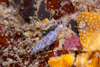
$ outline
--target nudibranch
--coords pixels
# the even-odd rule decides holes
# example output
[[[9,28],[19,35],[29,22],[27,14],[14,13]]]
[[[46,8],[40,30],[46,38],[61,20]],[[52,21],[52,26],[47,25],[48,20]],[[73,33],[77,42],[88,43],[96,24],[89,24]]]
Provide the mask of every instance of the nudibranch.
[[[57,34],[60,34],[61,29],[60,26],[60,24],[54,31],[50,31],[43,39],[44,40],[42,40],[35,45],[32,50],[30,55],[32,55],[38,52],[43,50],[45,48],[49,46],[55,41],[56,41],[57,37]]]
[[[97,13],[91,12],[84,12],[80,14],[77,21],[79,34],[80,38],[81,46],[82,44],[83,48],[88,49],[86,50],[91,51],[100,50],[100,17]]]

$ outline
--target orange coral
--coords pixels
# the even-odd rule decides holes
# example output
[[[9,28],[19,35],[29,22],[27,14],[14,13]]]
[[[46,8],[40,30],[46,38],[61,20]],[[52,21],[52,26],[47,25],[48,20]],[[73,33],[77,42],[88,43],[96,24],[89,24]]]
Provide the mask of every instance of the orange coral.
[[[86,67],[88,64],[88,59],[89,55],[86,53],[80,53],[82,54],[78,54],[76,60],[75,64],[76,66],[77,67]]]
[[[95,54],[89,53],[81,53],[77,55],[75,63],[76,67],[100,67],[100,60],[99,55],[100,55],[97,51]]]
[[[100,49],[100,34],[99,36],[100,32],[100,19],[99,15],[93,12],[83,12],[83,13],[79,15],[77,24],[78,24],[79,35],[80,37],[80,41],[83,47],[89,51],[91,51],[100,50],[99,47]]]
[[[63,55],[62,57],[55,59],[56,58],[51,58],[48,62],[49,66],[52,67],[71,67],[74,63],[74,56],[73,56],[70,54],[65,54],[67,55]]]
[[[100,67],[100,58],[99,58],[96,56],[94,56],[91,63],[86,67]]]

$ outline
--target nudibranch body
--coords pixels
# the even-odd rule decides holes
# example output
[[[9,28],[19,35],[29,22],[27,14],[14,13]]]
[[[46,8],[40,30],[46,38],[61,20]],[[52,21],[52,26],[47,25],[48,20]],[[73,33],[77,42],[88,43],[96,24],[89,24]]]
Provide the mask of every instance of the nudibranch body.
[[[60,34],[61,29],[59,25],[54,31],[50,31],[46,36],[45,38],[44,36],[44,39],[37,43],[33,48],[30,55],[32,55],[38,52],[43,50],[45,48],[49,46],[55,41],[56,41],[57,37],[57,34]]]
[[[82,46],[89,51],[91,51],[100,50],[100,19],[99,15],[93,12],[83,12],[83,13],[79,15],[77,23],[78,24],[78,28],[79,32],[80,40]]]

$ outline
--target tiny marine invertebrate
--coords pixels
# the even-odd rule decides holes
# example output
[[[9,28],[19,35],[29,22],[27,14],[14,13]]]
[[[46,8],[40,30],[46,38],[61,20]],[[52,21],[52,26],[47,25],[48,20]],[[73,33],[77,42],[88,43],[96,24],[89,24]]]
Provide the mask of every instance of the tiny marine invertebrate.
[[[47,18],[46,18],[41,22],[46,23],[50,20]]]
[[[50,58],[50,60],[48,62],[49,66],[52,67],[72,67],[74,63],[74,56],[70,54],[66,54],[58,58]]]
[[[81,43],[84,48],[90,51],[100,50],[100,19],[99,15],[93,12],[83,12],[83,13],[79,15],[77,23],[78,24],[78,28],[79,32],[80,40]]]
[[[31,55],[43,50],[44,48],[49,46],[56,40],[57,36],[58,33],[59,35],[61,28],[60,30],[60,26],[59,26],[54,30],[56,31],[51,31],[46,35],[48,36],[44,37],[44,39],[36,44],[33,48],[30,55]]]

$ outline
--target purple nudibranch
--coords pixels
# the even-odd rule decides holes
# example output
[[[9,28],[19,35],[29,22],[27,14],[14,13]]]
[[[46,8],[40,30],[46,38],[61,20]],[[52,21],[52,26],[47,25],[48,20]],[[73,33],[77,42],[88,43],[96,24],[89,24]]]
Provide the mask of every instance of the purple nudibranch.
[[[32,55],[38,52],[43,50],[45,48],[49,46],[55,41],[56,41],[57,37],[57,34],[59,34],[61,30],[62,29],[58,26],[54,31],[50,31],[46,36],[45,38],[44,36],[44,39],[37,43],[33,48],[30,54],[31,55]]]

